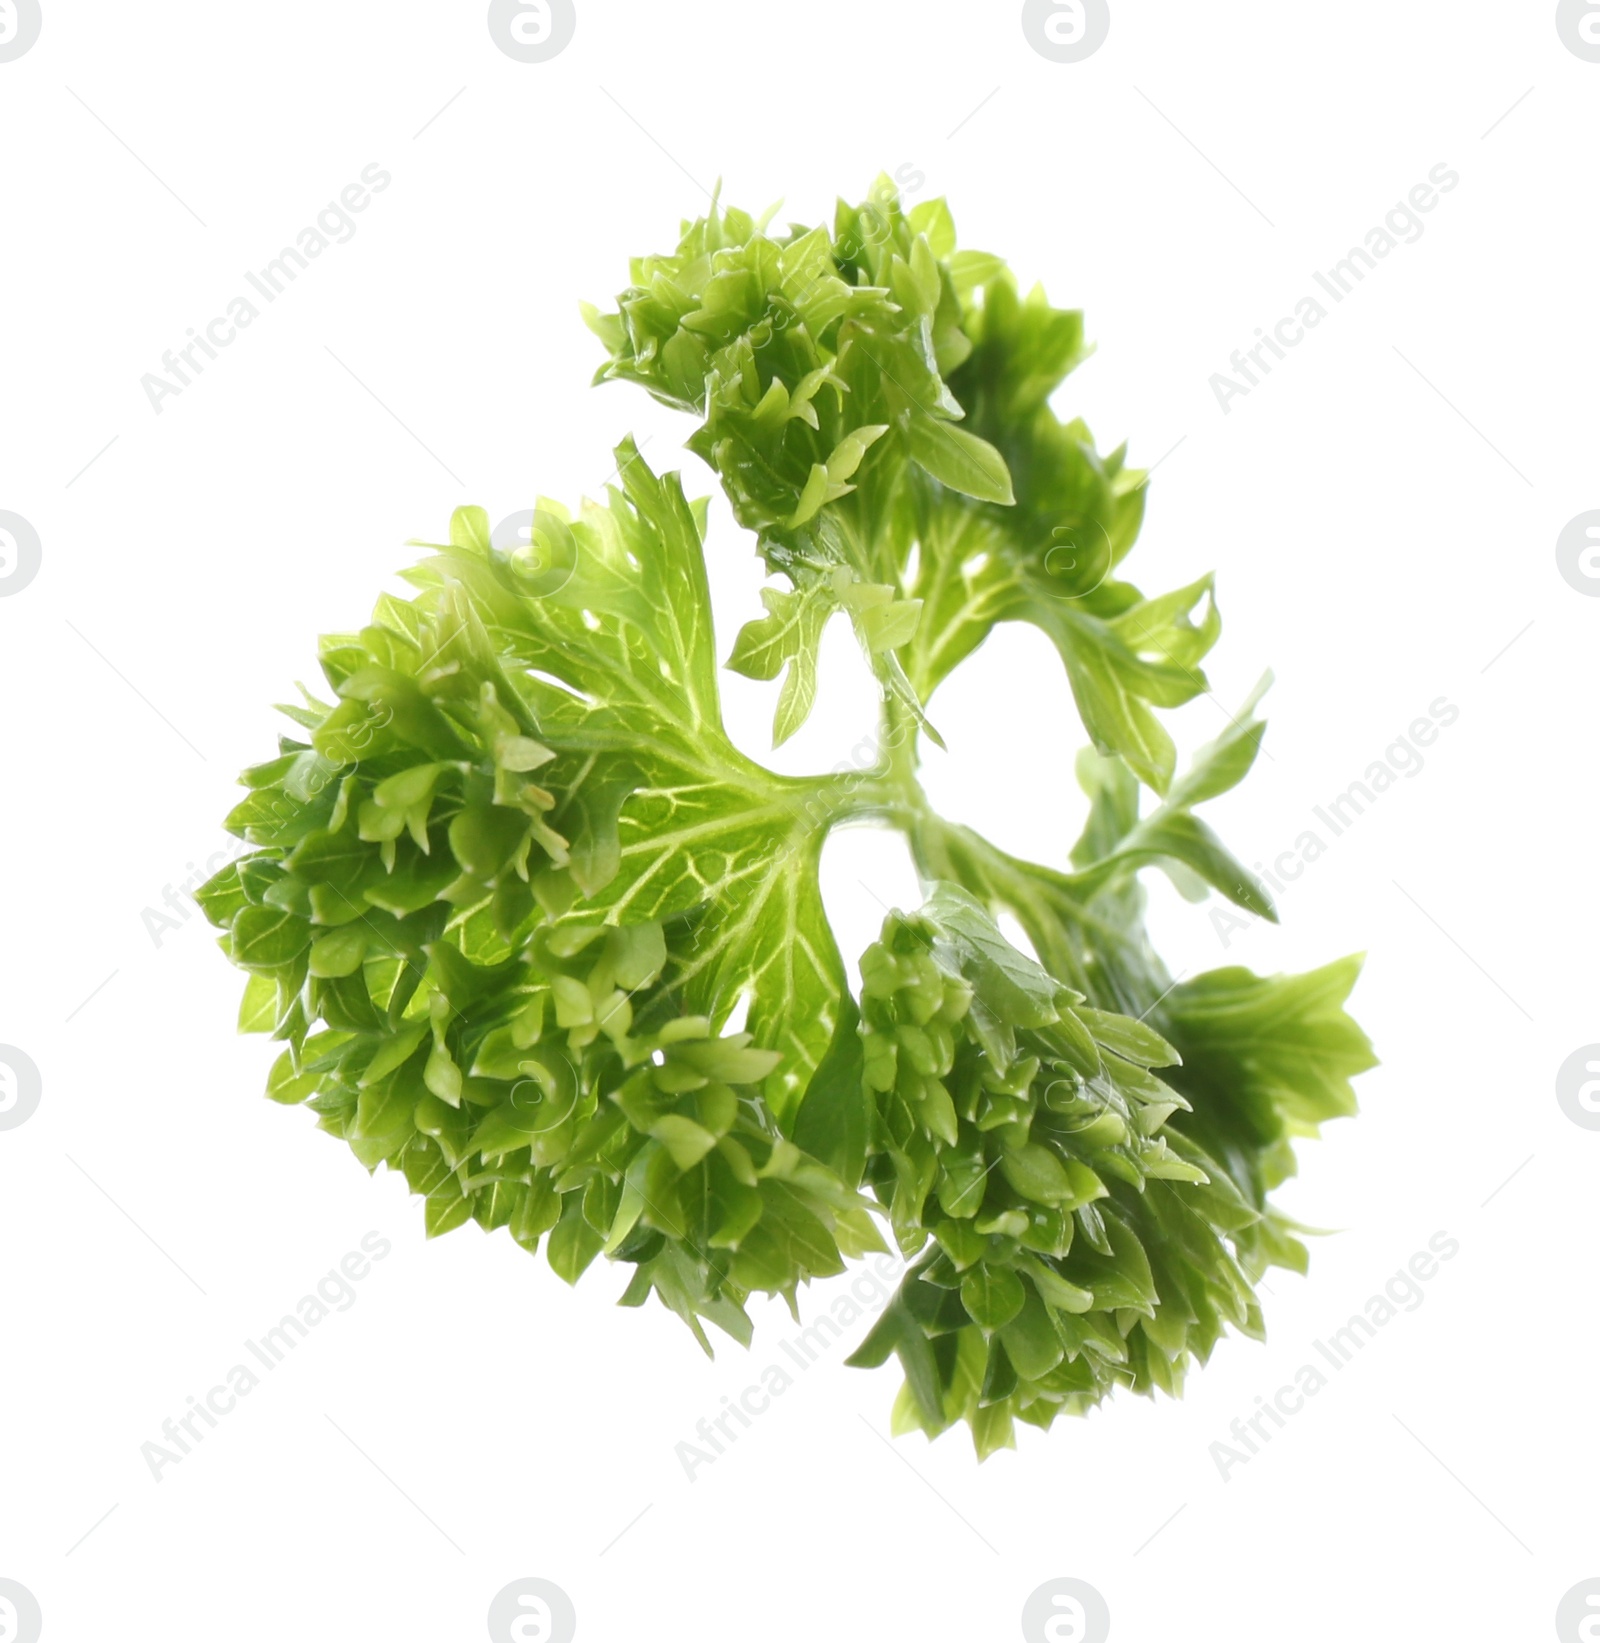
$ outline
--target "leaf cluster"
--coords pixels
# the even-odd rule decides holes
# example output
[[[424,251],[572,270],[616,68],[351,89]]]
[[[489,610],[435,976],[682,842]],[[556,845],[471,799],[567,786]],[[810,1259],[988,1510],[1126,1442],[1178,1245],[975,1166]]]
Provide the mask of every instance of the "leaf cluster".
[[[864,204],[785,231],[716,204],[667,254],[638,259],[614,312],[587,311],[608,353],[599,377],[632,382],[696,420],[688,445],[711,465],[773,578],[726,664],[753,679],[778,680],[774,741],[798,730],[815,701],[820,635],[836,615],[854,630],[882,693],[882,758],[874,769],[807,779],[778,777],[735,747],[722,722],[706,563],[706,510],[622,443],[615,486],[574,513],[541,498],[529,542],[498,548],[481,509],[463,508],[362,630],[322,640],[320,693],[283,710],[294,724],[226,824],[252,847],[201,890],[200,901],[247,980],[239,1025],[281,1042],[267,1094],[306,1107],[368,1167],[402,1172],[435,1236],[470,1221],[508,1234],[572,1282],[602,1255],[631,1269],[623,1304],[658,1296],[709,1347],[705,1321],[747,1343],[751,1296],[797,1294],[892,1235],[911,1269],[853,1361],[903,1365],[900,1428],[969,1424],[982,1454],[1122,1386],[1173,1393],[1228,1328],[1261,1334],[1254,1284],[1270,1264],[1304,1268],[1305,1247],[1267,1197],[1294,1169],[1292,1141],[1355,1109],[1349,1080],[1373,1059],[1345,1006],[1355,961],[1286,979],[1227,968],[1174,985],[1144,933],[1142,871],[1159,868],[1192,900],[1216,893],[1265,918],[1272,902],[1195,810],[1245,778],[1262,743],[1256,694],[1183,772],[1160,714],[1209,689],[1201,666],[1221,631],[1209,577],[1148,597],[1120,573],[1144,515],[1145,477],[1051,405],[1085,351],[1082,317],[1021,289],[999,258],[959,248],[943,201],[904,211],[882,183]],[[1058,651],[1089,742],[1077,756],[1090,819],[1060,868],[1019,860],[935,813],[915,776],[938,685],[1002,623],[1037,625]],[[817,870],[830,828],[865,818],[902,830],[929,892],[922,909],[889,916],[852,989],[823,907]],[[1031,954],[1001,933],[1006,912],[1026,931]]]

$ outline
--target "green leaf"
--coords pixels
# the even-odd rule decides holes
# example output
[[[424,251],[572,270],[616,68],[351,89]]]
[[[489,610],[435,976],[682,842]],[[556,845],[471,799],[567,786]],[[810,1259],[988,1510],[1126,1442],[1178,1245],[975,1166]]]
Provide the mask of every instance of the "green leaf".
[[[866,1160],[871,1109],[863,1083],[863,1061],[858,1012],[854,1000],[846,992],[831,1043],[809,1085],[795,1118],[793,1134],[797,1144],[832,1170],[851,1189],[859,1185]]]
[[[268,1080],[267,1093],[269,1099],[277,1103],[291,1105],[301,1103],[315,1092],[318,1082],[317,1075],[299,1072],[296,1068],[291,1052],[285,1051],[274,1064]]]
[[[876,655],[895,650],[911,642],[917,632],[922,612],[921,601],[899,600],[864,610],[858,622],[858,629],[868,653]]]
[[[961,1298],[967,1312],[978,1325],[987,1331],[999,1330],[1017,1316],[1024,1304],[1025,1294],[1022,1282],[1015,1273],[1004,1268],[980,1266],[967,1273],[961,1280]]]
[[[257,970],[275,970],[292,963],[310,944],[310,929],[304,920],[291,913],[272,907],[246,906],[239,911],[232,923],[232,955],[235,962],[244,967]]]
[[[1183,1068],[1168,1075],[1175,1088],[1221,1102],[1242,1115],[1263,1141],[1283,1134],[1285,1124],[1308,1130],[1332,1118],[1355,1113],[1356,1102],[1350,1079],[1377,1064],[1369,1039],[1342,1008],[1360,972],[1361,960],[1352,956],[1299,976],[1259,977],[1237,966],[1208,972],[1173,989],[1165,1011],[1168,1034],[1183,1056]],[[1200,1132],[1205,1116],[1199,1111],[1181,1127]]]
[[[748,623],[739,634],[727,667],[752,679],[771,680],[787,669],[774,719],[773,746],[779,746],[799,729],[811,712],[817,685],[817,652],[824,627],[836,604],[825,584],[815,583],[792,593],[767,587],[760,595],[769,613],[766,618]]]
[[[878,1367],[892,1354],[898,1357],[906,1377],[906,1384],[920,1408],[924,1420],[938,1427],[943,1425],[943,1400],[939,1373],[932,1347],[921,1326],[905,1306],[899,1296],[885,1311],[859,1348],[845,1362],[856,1367]]]
[[[1262,918],[1277,922],[1277,913],[1269,893],[1223,846],[1213,831],[1203,821],[1184,811],[1163,810],[1137,826],[1115,852],[1091,869],[1076,876],[1076,882],[1090,894],[1126,866],[1169,860],[1180,862],[1238,906]]]
[[[1005,1151],[1001,1159],[1001,1167],[1007,1181],[1023,1197],[1035,1203],[1053,1207],[1070,1203],[1075,1195],[1073,1183],[1061,1161],[1047,1147],[1029,1144],[1018,1149]]]
[[[985,1005],[1006,1022],[1018,1026],[1041,1026],[1057,1020],[1062,984],[1008,942],[980,902],[956,885],[941,884],[935,888],[924,912],[951,941],[954,963]]]
[[[912,457],[926,472],[952,490],[985,501],[1010,505],[1014,500],[1010,475],[1003,457],[990,443],[954,424],[925,415],[912,421],[909,437]]]
[[[277,1024],[279,987],[272,975],[256,974],[249,977],[239,1011],[238,1030],[242,1033],[271,1032]]]
[[[233,918],[248,902],[240,880],[240,864],[233,860],[195,892],[195,899],[207,919],[215,926],[224,927],[230,924]]]
[[[1066,1343],[1048,1308],[1036,1289],[1017,1280],[1019,1303],[1016,1314],[1001,1331],[1001,1337],[1008,1357],[1020,1378],[1031,1382],[1048,1375],[1066,1355]]]
[[[1265,722],[1252,718],[1253,710],[1272,682],[1272,676],[1268,672],[1222,734],[1199,749],[1194,756],[1190,769],[1170,790],[1167,803],[1175,807],[1188,807],[1231,790],[1241,782],[1254,765],[1266,727]]]
[[[547,1245],[547,1258],[552,1269],[569,1284],[575,1284],[600,1252],[605,1239],[584,1220],[578,1195],[573,1194],[566,1199],[561,1217],[550,1233]]]
[[[1144,1022],[1122,1015],[1080,1006],[1075,1010],[1096,1041],[1107,1049],[1140,1067],[1158,1067],[1172,1065],[1180,1059],[1176,1050]]]

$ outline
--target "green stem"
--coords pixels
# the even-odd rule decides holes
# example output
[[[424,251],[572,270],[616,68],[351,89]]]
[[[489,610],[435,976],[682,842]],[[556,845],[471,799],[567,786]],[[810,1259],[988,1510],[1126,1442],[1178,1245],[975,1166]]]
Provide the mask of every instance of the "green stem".
[[[1097,913],[1066,873],[1007,854],[971,829],[947,821],[934,810],[918,778],[918,725],[908,706],[892,697],[885,697],[879,733],[880,762],[874,769],[842,773],[806,784],[808,808],[823,832],[846,821],[872,819],[894,828],[906,838],[924,886],[940,880],[956,883],[989,907],[1006,909],[1018,919],[1047,969],[1103,1007],[1124,1009],[1130,994],[1145,1005],[1158,998],[1168,983],[1145,940]]]

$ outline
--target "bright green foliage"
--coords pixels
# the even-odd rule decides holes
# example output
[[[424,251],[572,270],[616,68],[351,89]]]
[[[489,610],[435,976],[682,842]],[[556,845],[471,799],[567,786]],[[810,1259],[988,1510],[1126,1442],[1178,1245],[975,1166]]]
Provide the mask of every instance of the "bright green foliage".
[[[1292,1161],[1282,1141],[1292,1110],[1295,1134],[1353,1109],[1347,1077],[1371,1064],[1364,1040],[1339,1008],[1356,975],[1351,964],[1293,981],[1264,982],[1242,971],[1221,971],[1179,994],[1166,1018],[1197,1053],[1179,1072],[1179,1051],[1139,1018],[1097,1009],[1008,944],[982,907],[963,891],[943,885],[917,916],[892,915],[862,963],[866,1086],[876,1094],[877,1139],[871,1181],[913,1266],[898,1296],[852,1361],[870,1367],[896,1352],[907,1374],[895,1423],[936,1433],[959,1418],[969,1421],[981,1453],[1011,1441],[1013,1418],[1047,1427],[1059,1412],[1081,1413],[1117,1384],[1177,1394],[1189,1358],[1206,1359],[1226,1324],[1259,1338],[1263,1327],[1251,1285],[1271,1263],[1303,1268],[1305,1250],[1264,1196]],[[1241,1084],[1237,1056],[1280,1037],[1283,1051]],[[1287,1062],[1292,1084],[1277,1083]]]
[[[481,509],[465,508],[364,630],[322,644],[329,701],[284,709],[301,730],[252,771],[228,825],[254,848],[200,892],[229,956],[249,973],[240,1025],[283,1042],[267,1094],[308,1107],[368,1167],[402,1170],[434,1235],[473,1220],[537,1250],[570,1282],[602,1255],[632,1267],[625,1305],[655,1294],[706,1342],[702,1319],[747,1342],[749,1295],[786,1296],[893,1236],[914,1266],[855,1361],[899,1356],[908,1377],[895,1420],[933,1433],[966,1419],[981,1453],[1123,1385],[1174,1392],[1227,1326],[1260,1334],[1253,1282],[1270,1263],[1304,1268],[1305,1250],[1265,1196],[1294,1170],[1291,1140],[1354,1108],[1349,1081],[1373,1056],[1344,1009],[1356,962],[1271,981],[1228,968],[1174,986],[1144,936],[1141,870],[1158,866],[1193,900],[1214,892],[1268,919],[1272,903],[1195,811],[1248,774],[1264,732],[1251,700],[1182,775],[1159,714],[1208,688],[1199,666],[1220,632],[1209,577],[1153,598],[1116,576],[1144,513],[1144,477],[1053,412],[1049,396],[1085,354],[1081,317],[1024,295],[998,258],[959,250],[942,201],[904,213],[882,186],[865,206],[780,234],[731,209],[686,226],[674,254],[637,260],[616,314],[588,313],[611,356],[599,375],[636,382],[699,421],[689,445],[712,465],[775,578],[726,665],[778,688],[775,741],[802,725],[816,696],[818,643],[832,615],[849,619],[883,692],[882,764],[843,776],[783,779],[735,749],[722,726],[703,539],[706,513],[623,442],[616,489],[576,515],[541,501],[530,544],[496,547]],[[1004,620],[1036,623],[1056,645],[1091,744],[1078,755],[1091,817],[1062,868],[1021,861],[933,813],[915,775],[932,692]],[[868,817],[904,831],[930,894],[921,912],[890,916],[853,997],[822,906],[817,863],[830,827]],[[1038,959],[1009,944],[994,920],[1019,920]]]
[[[748,761],[725,739],[718,712],[700,523],[673,479],[659,481],[627,445],[618,453],[626,491],[570,522],[547,503],[535,566],[493,549],[481,510],[459,510],[448,543],[410,573],[415,600],[381,599],[368,629],[323,641],[321,664],[338,702],[286,710],[308,733],[244,776],[251,793],[228,820],[256,849],[200,892],[233,960],[251,973],[240,1024],[287,1041],[268,1092],[282,1102],[306,1100],[368,1167],[398,1167],[426,1202],[430,1234],[476,1219],[534,1248],[548,1231],[551,1265],[573,1281],[602,1249],[639,1266],[630,1300],[655,1290],[691,1322],[701,1313],[744,1338],[743,1297],[752,1288],[784,1293],[881,1243],[853,1192],[800,1154],[782,1132],[844,1016],[844,973],[821,909],[815,858],[839,797],[830,783],[787,783]],[[740,993],[749,996],[748,1034],[716,1038]]]
[[[613,357],[600,376],[633,381],[704,420],[688,444],[720,472],[739,522],[754,531],[769,568],[790,578],[794,591],[767,600],[774,614],[736,646],[733,665],[757,678],[772,678],[784,658],[794,669],[779,708],[778,741],[803,719],[817,637],[825,614],[847,610],[884,684],[916,713],[941,680],[1004,619],[1037,623],[1059,649],[1088,732],[1101,752],[1121,754],[1138,777],[1163,792],[1173,773],[1173,745],[1151,709],[1181,705],[1208,688],[1200,664],[1221,630],[1207,578],[1155,600],[1110,575],[1131,547],[1144,512],[1144,474],[1126,468],[1123,451],[1101,458],[1082,422],[1060,422],[1046,401],[1085,355],[1081,314],[1051,308],[1040,289],[1022,297],[1009,270],[992,255],[956,251],[954,229],[942,200],[903,213],[883,186],[864,207],[839,207],[833,228],[795,229],[775,238],[741,211],[718,212],[687,227],[674,255],[638,259],[616,315],[588,315]]]

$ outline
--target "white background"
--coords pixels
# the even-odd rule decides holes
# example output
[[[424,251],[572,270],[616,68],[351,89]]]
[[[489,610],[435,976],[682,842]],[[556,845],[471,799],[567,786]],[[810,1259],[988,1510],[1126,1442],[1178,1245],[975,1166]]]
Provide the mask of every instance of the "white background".
[[[39,1112],[0,1138],[0,1571],[40,1599],[47,1639],[470,1639],[507,1581],[542,1575],[572,1595],[583,1639],[1016,1638],[1026,1595],[1058,1575],[1096,1586],[1119,1639],[1545,1638],[1562,1593],[1600,1572],[1594,1275],[1600,1136],[1562,1115],[1555,1069],[1600,1032],[1593,959],[1594,647],[1600,607],[1561,580],[1553,544],[1571,517],[1598,506],[1595,168],[1600,70],[1562,47],[1551,5],[1114,1],[1110,41],[1084,64],[1055,65],[1029,49],[1014,4],[580,0],[576,39],[554,62],[524,66],[495,49],[481,6],[46,2],[40,43],[0,71],[0,503],[39,531],[42,570],[0,609],[0,1034],[42,1069]],[[587,388],[600,351],[576,312],[626,284],[628,256],[668,247],[720,174],[729,200],[809,222],[896,168],[949,198],[962,236],[1086,313],[1098,351],[1056,402],[1158,472],[1130,576],[1155,592],[1215,568],[1226,629],[1209,671],[1229,708],[1272,666],[1268,757],[1211,818],[1245,862],[1269,861],[1441,695],[1460,719],[1282,898],[1283,926],[1231,933],[1154,884],[1153,927],[1175,973],[1231,962],[1288,970],[1367,950],[1354,1005],[1384,1064],[1360,1082],[1364,1113],[1308,1147],[1284,1202],[1321,1227],[1310,1279],[1271,1279],[1268,1345],[1228,1340],[1180,1404],[1124,1398],[978,1466],[965,1438],[885,1440],[896,1375],[818,1362],[726,1456],[688,1481],[673,1451],[795,1333],[780,1307],[710,1365],[666,1312],[615,1310],[621,1275],[596,1269],[574,1293],[508,1239],[467,1227],[429,1246],[399,1176],[371,1179],[304,1114],[260,1099],[271,1046],[231,1030],[240,983],[195,915],[155,945],[143,912],[219,847],[236,769],[265,757],[319,631],[346,629],[460,502],[505,513],[599,488],[628,429],[702,493],[711,477],[677,446],[691,428],[626,387]],[[1036,633],[1007,630],[933,704],[952,751],[927,772],[936,798],[1013,849],[1061,863],[1083,810],[1070,776],[1081,733],[1057,665]],[[394,1253],[193,1455],[154,1482],[140,1450],[373,1228]],[[1222,412],[1207,382],[1442,161],[1461,185],[1259,389]],[[373,161],[393,185],[213,366],[156,415],[139,384]],[[1222,1479],[1209,1450],[1441,1229],[1462,1251],[1259,1456]],[[826,891],[847,954],[917,890],[898,842],[854,833],[829,843]],[[847,637],[830,632],[822,703],[782,768],[831,768],[872,722],[870,691]],[[719,503],[710,547],[722,651],[757,606],[758,565]],[[761,755],[774,690],[727,676],[729,724]],[[1217,732],[1222,707],[1203,697],[1175,719],[1185,747]]]

